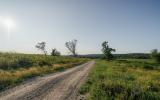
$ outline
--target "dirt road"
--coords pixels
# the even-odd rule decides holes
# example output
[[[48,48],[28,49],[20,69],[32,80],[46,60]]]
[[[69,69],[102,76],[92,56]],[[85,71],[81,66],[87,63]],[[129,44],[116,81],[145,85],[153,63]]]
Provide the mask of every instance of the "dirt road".
[[[63,72],[61,72],[54,74],[49,75],[42,77],[38,77],[34,79],[28,81],[16,87],[5,91],[1,93],[0,94],[0,100],[76,100],[78,89],[78,88],[84,80],[86,77],[90,69],[93,65],[95,62],[93,61],[91,61],[84,64],[67,70]]]

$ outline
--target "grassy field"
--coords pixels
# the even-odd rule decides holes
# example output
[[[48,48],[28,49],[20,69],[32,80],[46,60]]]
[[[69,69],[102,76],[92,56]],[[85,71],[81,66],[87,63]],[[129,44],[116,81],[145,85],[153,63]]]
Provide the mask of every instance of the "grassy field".
[[[125,60],[120,60],[112,61],[108,62],[103,60],[97,60],[96,63],[94,67],[90,73],[87,80],[85,84],[83,84],[79,91],[81,95],[85,95],[87,98],[87,100],[160,100],[160,64],[154,63],[154,61],[150,60],[143,60],[129,59],[127,60],[123,59]]]
[[[65,57],[60,56],[58,57],[49,56],[39,55],[35,55],[19,54],[1,53],[0,54],[0,91],[1,91],[7,88],[15,85],[22,82],[23,81],[28,78],[30,78],[36,76],[40,76],[49,73],[57,72],[58,71],[62,71],[66,69],[83,63],[87,61],[88,59],[79,58]]]

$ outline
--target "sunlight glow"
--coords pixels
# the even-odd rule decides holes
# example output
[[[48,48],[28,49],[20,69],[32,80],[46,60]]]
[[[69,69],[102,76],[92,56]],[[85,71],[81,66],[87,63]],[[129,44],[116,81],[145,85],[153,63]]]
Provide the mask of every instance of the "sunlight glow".
[[[8,31],[9,33],[10,29],[14,28],[14,23],[12,19],[7,18],[7,19],[4,20],[4,24]]]
[[[3,20],[4,22],[3,21],[4,25],[4,26],[7,30],[7,36],[8,40],[10,37],[11,31],[10,33],[11,29],[14,29],[15,28],[15,24],[13,20],[11,18],[7,18]]]

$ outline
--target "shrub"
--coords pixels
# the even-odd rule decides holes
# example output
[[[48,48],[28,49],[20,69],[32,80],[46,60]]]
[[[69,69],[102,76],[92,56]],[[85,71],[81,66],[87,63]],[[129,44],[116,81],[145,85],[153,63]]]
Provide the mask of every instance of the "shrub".
[[[157,63],[160,63],[160,53],[156,54],[158,55],[154,55],[156,56],[154,57]]]
[[[58,51],[54,48],[55,49],[52,49],[51,55],[54,56],[60,56],[60,52]]]
[[[40,62],[39,60],[38,65],[42,67],[43,66],[48,65],[46,66],[51,66],[52,65],[51,62],[43,60],[41,61]]]
[[[28,67],[33,65],[33,64],[30,59],[26,58],[20,58],[19,60],[18,58],[17,65],[19,67]]]
[[[153,70],[154,68],[154,66],[152,65],[144,64],[143,67],[145,69]]]
[[[157,49],[155,49],[151,51],[151,56],[154,60],[155,59],[156,62],[159,63],[160,63],[160,54]]]

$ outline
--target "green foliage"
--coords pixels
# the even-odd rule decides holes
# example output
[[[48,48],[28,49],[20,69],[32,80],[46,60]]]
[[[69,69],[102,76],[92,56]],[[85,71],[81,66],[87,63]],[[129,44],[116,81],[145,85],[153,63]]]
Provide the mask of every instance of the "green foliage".
[[[155,49],[151,51],[151,55],[153,59],[156,59],[154,60],[158,63],[160,63],[160,54],[157,49]]]
[[[154,55],[156,56],[154,57],[157,63],[160,63],[160,53],[156,54],[158,55]]]
[[[108,60],[114,59],[113,58],[112,52],[115,52],[115,49],[109,47],[108,42],[104,41],[102,44],[102,51],[104,55],[104,57]]]
[[[15,69],[21,67],[29,67],[33,65],[33,62],[31,61],[32,60],[27,57],[19,56],[14,56],[16,55],[9,56],[9,54],[3,54],[1,55],[0,56],[0,69],[6,70]]]
[[[54,56],[60,56],[60,52],[58,51],[54,48],[55,49],[52,49],[51,55]]]
[[[150,69],[150,67],[149,68],[147,67],[146,69],[147,64],[149,66],[159,66],[156,62],[155,64],[152,60],[142,60],[131,59],[127,60],[119,60],[108,62],[101,60],[97,60],[97,61],[94,67],[91,71],[85,84],[80,88],[79,93],[87,96],[87,100],[159,100],[160,98],[160,77],[159,79],[160,73],[160,69],[156,67]]]
[[[153,49],[151,52],[151,56],[153,57],[157,55],[158,54],[158,50],[157,49]]]
[[[150,59],[150,57],[151,59],[150,54],[146,53],[129,53],[127,54],[114,54],[114,57],[118,59]]]

